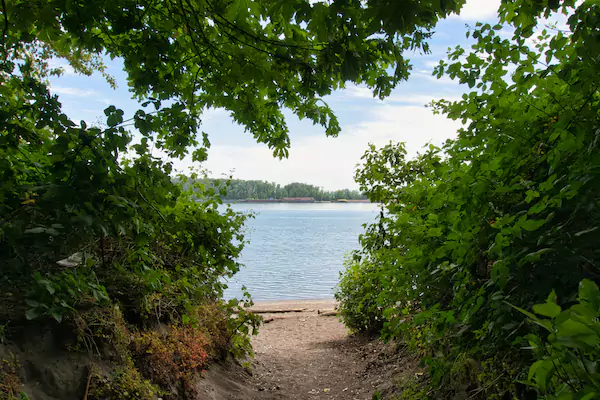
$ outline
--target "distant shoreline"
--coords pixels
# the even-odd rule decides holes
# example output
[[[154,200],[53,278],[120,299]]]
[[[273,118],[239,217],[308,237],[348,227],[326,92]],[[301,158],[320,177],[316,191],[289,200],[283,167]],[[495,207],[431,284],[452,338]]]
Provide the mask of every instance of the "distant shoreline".
[[[346,200],[344,199],[327,201],[307,200],[298,200],[270,199],[244,199],[242,200],[223,200],[224,203],[233,203],[256,204],[269,204],[274,203],[297,204],[341,204],[353,203],[368,204],[375,204],[368,200]]]

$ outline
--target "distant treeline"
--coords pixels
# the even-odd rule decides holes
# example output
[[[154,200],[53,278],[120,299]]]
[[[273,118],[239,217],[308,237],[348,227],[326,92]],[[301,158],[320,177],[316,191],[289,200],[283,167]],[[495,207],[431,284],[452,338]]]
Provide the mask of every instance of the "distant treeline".
[[[342,199],[353,200],[361,200],[367,198],[363,194],[356,190],[351,190],[347,189],[334,191],[327,191],[316,186],[304,183],[291,183],[283,186],[279,184],[271,182],[255,180],[231,180],[226,190],[226,194],[221,197],[225,200],[238,200],[253,199],[257,200],[280,199],[287,197],[311,197],[318,201],[326,201]],[[223,186],[226,181],[222,180],[208,179],[212,184],[218,186]]]

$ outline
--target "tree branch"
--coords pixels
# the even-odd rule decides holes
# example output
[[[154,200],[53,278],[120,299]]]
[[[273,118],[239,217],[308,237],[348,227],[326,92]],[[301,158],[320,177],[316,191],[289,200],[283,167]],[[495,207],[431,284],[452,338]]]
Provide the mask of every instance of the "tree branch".
[[[7,36],[9,28],[9,25],[7,12],[7,8],[5,0],[2,0],[2,4],[4,17],[4,24],[3,37]]]

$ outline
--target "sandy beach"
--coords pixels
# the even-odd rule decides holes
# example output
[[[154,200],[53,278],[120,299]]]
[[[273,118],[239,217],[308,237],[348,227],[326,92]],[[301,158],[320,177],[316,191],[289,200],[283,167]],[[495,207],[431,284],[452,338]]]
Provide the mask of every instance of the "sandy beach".
[[[251,375],[242,379],[242,374],[238,371],[209,370],[204,391],[206,398],[217,400],[232,399],[301,399],[370,400],[375,391],[386,390],[386,385],[393,381],[392,377],[401,371],[415,367],[414,360],[407,360],[393,348],[376,340],[351,335],[334,312],[336,302],[332,299],[316,300],[292,300],[257,302],[251,309],[263,316],[265,323],[260,327],[259,334],[252,339],[255,355],[251,363]]]

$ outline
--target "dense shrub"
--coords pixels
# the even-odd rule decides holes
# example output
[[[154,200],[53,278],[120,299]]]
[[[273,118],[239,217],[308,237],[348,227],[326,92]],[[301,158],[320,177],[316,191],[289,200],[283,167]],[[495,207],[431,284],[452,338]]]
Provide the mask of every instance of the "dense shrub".
[[[76,337],[74,345],[72,347],[74,350],[83,351],[109,359],[113,359],[117,361],[123,361],[129,356],[128,349],[130,341],[130,332],[127,326],[122,313],[118,306],[112,307],[96,307],[74,314],[71,318],[74,332]]]
[[[530,322],[543,328],[539,335],[531,334],[526,337],[530,348],[535,355],[536,360],[528,369],[527,383],[536,389],[540,399],[592,399],[600,396],[600,370],[597,364],[600,357],[600,291],[595,283],[589,280],[584,280],[580,283],[577,303],[563,310],[557,303],[556,293],[552,292],[545,303],[534,305],[533,310],[536,315],[521,309],[519,310],[529,317]]]
[[[178,327],[173,325],[164,333],[153,331],[139,333],[132,341],[131,348],[135,361],[143,375],[162,386],[167,386],[175,383],[182,379],[189,378],[206,367],[209,357],[208,348],[209,340],[199,329],[191,326]]]
[[[379,300],[380,293],[384,286],[379,280],[380,275],[376,271],[377,265],[372,263],[367,262],[359,263],[352,259],[347,259],[345,263],[346,267],[345,273],[340,275],[339,289],[336,293],[336,298],[339,302],[339,312],[343,319],[345,324],[352,330],[357,332],[376,333],[380,331],[385,321],[383,314],[384,307]]]
[[[600,8],[593,2],[583,2],[570,9],[571,1],[539,10],[528,2],[506,2],[501,8],[502,25],[479,24],[468,33],[478,40],[470,52],[459,47],[450,51],[449,61],[442,61],[435,71],[438,76],[447,75],[474,89],[457,102],[438,101],[434,109],[464,123],[455,140],[448,141],[442,148],[429,147],[424,153],[408,160],[403,144],[392,144],[366,152],[356,178],[372,201],[382,201],[385,211],[362,238],[363,249],[356,253],[340,287],[341,310],[350,326],[364,330],[379,329],[380,308],[384,309],[383,337],[402,337],[422,352],[428,368],[432,397],[513,398],[525,396],[526,388],[515,380],[526,378],[525,367],[531,363],[531,354],[520,350],[524,336],[538,328],[527,326],[522,315],[508,304],[527,309],[542,302],[553,288],[562,306],[576,297],[579,282],[584,278],[600,280],[597,232],[600,221],[600,111],[600,71],[597,57]],[[568,31],[549,27],[533,33],[538,14],[550,15],[552,8],[568,14]],[[512,39],[504,33],[514,31]]]
[[[162,392],[155,386],[150,383],[150,381],[144,379],[136,368],[129,362],[106,375],[98,374],[94,375],[91,379],[87,398],[91,400],[152,400],[157,398]]]

